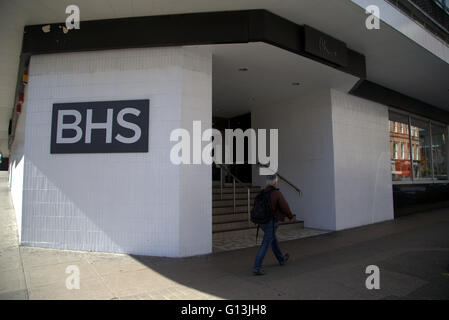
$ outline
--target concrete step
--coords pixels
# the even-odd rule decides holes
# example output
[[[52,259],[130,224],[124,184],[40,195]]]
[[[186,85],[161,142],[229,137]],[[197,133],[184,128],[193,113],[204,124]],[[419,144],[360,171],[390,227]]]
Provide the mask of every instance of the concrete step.
[[[215,232],[232,230],[249,228],[248,219],[242,220],[229,222],[213,223],[212,226],[212,230],[213,234]]]
[[[231,239],[242,236],[247,235],[251,236],[256,237],[257,226],[252,223],[252,227],[245,227],[233,229],[218,228],[218,230],[213,230],[213,239]],[[287,230],[304,229],[304,221],[297,221],[292,223],[288,222],[281,223],[278,230]],[[263,236],[263,231],[259,229],[259,244]],[[246,222],[247,226],[248,224],[247,220]]]
[[[236,185],[236,193],[247,193],[247,189],[249,188],[243,187],[237,187]],[[250,187],[251,192],[257,193],[260,192],[261,188],[256,186],[251,186],[253,187]],[[233,193],[233,188],[231,187],[224,187],[223,189],[223,193]],[[219,194],[221,193],[221,189],[218,187],[213,187],[212,189],[212,193],[215,194]]]
[[[218,200],[232,200],[233,198],[233,194],[231,193],[223,193],[223,195],[222,199],[220,193],[217,194],[213,194],[212,197],[212,199],[213,201]],[[244,193],[236,193],[236,199],[247,199],[247,194],[246,192]],[[259,193],[255,193],[255,192],[250,194],[251,199],[254,199],[257,195]]]
[[[213,215],[212,220],[213,224],[217,223],[232,222],[237,221],[248,220],[248,215],[245,211],[245,213],[229,214]]]
[[[213,200],[212,205],[213,208],[233,206],[233,200],[231,199],[227,200]],[[248,201],[246,197],[243,199],[236,199],[236,206],[247,206],[247,203]],[[250,204],[251,206],[254,202],[254,198],[256,197],[251,197],[250,200]]]
[[[246,205],[240,206],[236,206],[235,211],[234,213],[234,208],[231,204],[231,206],[219,207],[213,207],[212,210],[212,215],[230,214],[237,213],[248,213],[248,206]],[[250,210],[252,209],[252,205],[251,204]]]

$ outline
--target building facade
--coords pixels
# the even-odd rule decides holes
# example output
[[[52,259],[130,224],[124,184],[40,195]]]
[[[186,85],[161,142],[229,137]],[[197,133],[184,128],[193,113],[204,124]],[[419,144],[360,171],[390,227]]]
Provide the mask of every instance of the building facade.
[[[18,8],[10,4],[1,11],[20,18],[18,24],[20,50],[9,60],[19,65],[14,95],[14,108],[8,110],[7,146],[2,145],[2,153],[9,158],[10,185],[22,245],[67,249],[178,257],[211,253],[212,248],[214,192],[212,166],[194,157],[209,144],[207,138],[196,142],[194,122],[200,122],[202,131],[213,127],[212,119],[234,119],[249,114],[244,126],[259,130],[277,129],[278,173],[303,191],[299,200],[295,189],[281,181],[281,187],[298,219],[307,227],[330,230],[341,230],[385,221],[430,205],[445,205],[449,195],[448,150],[449,99],[447,84],[449,77],[449,49],[444,25],[433,20],[431,31],[407,15],[403,6],[393,6],[390,1],[339,0],[335,1],[243,1],[233,4],[197,0],[188,8],[181,3],[172,8],[160,0],[137,8],[124,0],[119,16],[108,11],[97,13],[92,4],[80,5],[81,18],[80,29],[67,30],[59,15],[36,17],[31,13],[15,13]],[[172,161],[178,128],[191,132],[189,164],[177,164]],[[245,164],[253,186],[263,186],[264,180],[258,166]],[[374,4],[380,11],[379,28],[368,28],[368,21],[375,18],[366,8]],[[60,3],[54,2],[54,11],[64,13]]]

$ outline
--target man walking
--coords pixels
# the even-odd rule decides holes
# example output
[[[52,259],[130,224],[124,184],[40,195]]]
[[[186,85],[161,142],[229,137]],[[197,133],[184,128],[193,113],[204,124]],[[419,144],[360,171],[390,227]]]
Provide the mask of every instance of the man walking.
[[[279,221],[284,221],[285,217],[288,217],[290,222],[294,221],[295,216],[293,215],[285,198],[278,188],[278,179],[276,175],[267,176],[266,188],[262,192],[270,192],[271,207],[274,218],[268,222],[260,225],[260,227],[264,232],[264,236],[261,244],[256,256],[253,269],[253,275],[263,275],[265,274],[262,268],[262,263],[269,246],[271,245],[273,252],[277,259],[280,265],[284,265],[289,258],[289,254],[287,252],[284,256],[281,252],[276,236],[276,231],[279,225]]]

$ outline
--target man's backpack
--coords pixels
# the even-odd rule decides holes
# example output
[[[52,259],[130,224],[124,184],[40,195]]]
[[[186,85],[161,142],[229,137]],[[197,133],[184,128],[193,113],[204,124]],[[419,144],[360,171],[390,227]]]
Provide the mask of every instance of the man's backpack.
[[[267,191],[262,190],[256,197],[255,199],[253,208],[251,212],[250,220],[257,225],[256,240],[256,245],[259,231],[260,224],[264,224],[269,222],[270,220],[274,220],[275,218],[273,210],[271,206],[271,193],[276,190],[274,187]],[[273,233],[274,231],[274,223],[273,225]]]
[[[271,194],[276,188],[271,188],[270,190],[266,191],[263,190],[256,196],[250,218],[253,223],[258,224],[264,224],[275,218],[273,212],[271,205]]]

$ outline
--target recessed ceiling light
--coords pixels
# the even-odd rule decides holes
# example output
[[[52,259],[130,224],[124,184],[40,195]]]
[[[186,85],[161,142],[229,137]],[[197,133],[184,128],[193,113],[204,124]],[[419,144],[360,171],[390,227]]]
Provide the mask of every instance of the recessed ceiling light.
[[[239,68],[238,71],[241,71],[244,72],[249,70],[246,68]]]
[[[292,85],[294,86],[298,86],[301,84],[298,82],[292,82]]]

